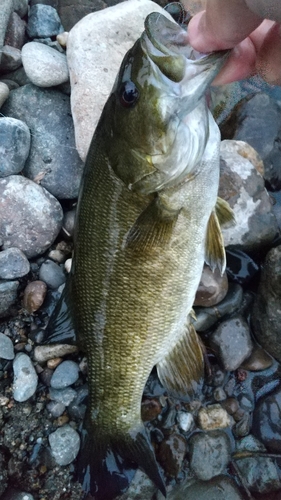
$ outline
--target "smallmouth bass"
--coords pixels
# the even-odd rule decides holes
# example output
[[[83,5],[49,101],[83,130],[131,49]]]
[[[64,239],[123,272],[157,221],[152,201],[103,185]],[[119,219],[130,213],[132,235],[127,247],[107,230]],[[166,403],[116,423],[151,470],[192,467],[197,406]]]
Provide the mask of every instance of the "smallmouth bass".
[[[85,491],[98,500],[109,500],[126,490],[137,466],[141,467],[165,495],[165,486],[150,440],[141,421],[140,408],[143,389],[152,368],[156,365],[160,380],[170,393],[183,397],[195,390],[203,375],[203,358],[201,346],[189,318],[205,260],[213,269],[216,265],[223,271],[226,264],[220,223],[232,219],[232,214],[224,201],[218,200],[220,132],[206,104],[205,92],[225,61],[228,53],[220,52],[202,56],[188,45],[186,32],[178,25],[159,13],[152,13],[145,20],[145,31],[125,57],[111,94],[105,106],[89,149],[78,201],[72,269],[60,302],[50,323],[48,341],[69,341],[69,331],[75,332],[77,345],[87,355],[89,379],[89,402],[82,433],[82,444],[77,466],[79,479]]]

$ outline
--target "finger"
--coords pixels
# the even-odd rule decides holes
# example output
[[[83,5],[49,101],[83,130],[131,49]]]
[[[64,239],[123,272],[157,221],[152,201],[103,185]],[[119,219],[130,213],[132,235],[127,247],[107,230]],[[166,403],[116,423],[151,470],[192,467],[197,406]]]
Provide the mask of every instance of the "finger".
[[[234,81],[246,78],[255,74],[256,70],[255,64],[256,62],[256,52],[255,47],[253,43],[250,38],[246,38],[232,50],[228,60],[225,65],[217,76],[212,83],[212,85],[221,85],[233,82]]]
[[[268,31],[264,38],[263,43],[261,46],[257,56],[256,67],[257,72],[261,75],[264,80],[271,84],[277,85],[281,85],[281,29],[279,24],[275,23]]]

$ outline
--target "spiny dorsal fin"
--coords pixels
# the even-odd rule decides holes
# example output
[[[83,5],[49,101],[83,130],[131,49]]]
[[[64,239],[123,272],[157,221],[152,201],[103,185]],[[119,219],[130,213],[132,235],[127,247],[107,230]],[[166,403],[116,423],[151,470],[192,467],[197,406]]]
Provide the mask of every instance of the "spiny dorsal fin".
[[[187,331],[170,352],[161,362],[157,364],[157,370],[160,380],[169,393],[175,396],[185,397],[189,394],[196,392],[198,385],[202,380],[204,371],[203,354],[200,340],[193,326],[190,322],[187,327]]]
[[[209,219],[208,223],[206,239],[205,248],[205,261],[210,267],[213,271],[217,266],[220,271],[222,275],[225,271],[226,263],[226,259],[223,238],[220,227],[219,220],[214,210]]]
[[[127,237],[126,246],[128,248],[134,249],[138,251],[149,251],[156,247],[163,247],[169,243],[179,212],[168,207],[162,203],[160,197],[157,196],[140,215],[130,230]]]
[[[235,223],[235,216],[233,211],[229,204],[226,201],[219,197],[217,197],[217,201],[215,207],[216,214],[218,218],[218,220],[221,226],[222,225],[228,223]]]

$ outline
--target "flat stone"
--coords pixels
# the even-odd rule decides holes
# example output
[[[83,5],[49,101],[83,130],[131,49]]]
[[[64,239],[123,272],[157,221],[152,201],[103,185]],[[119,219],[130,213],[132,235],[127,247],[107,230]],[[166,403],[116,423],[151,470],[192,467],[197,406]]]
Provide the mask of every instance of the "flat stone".
[[[80,445],[80,438],[78,433],[69,425],[65,425],[59,428],[54,432],[49,435],[49,441],[51,449],[52,454],[56,461],[59,465],[64,466],[74,461],[79,451]]]
[[[9,308],[16,302],[17,298],[17,292],[19,284],[19,282],[17,281],[0,281],[0,317],[4,317],[8,315],[9,315]]]
[[[16,401],[21,402],[28,400],[35,392],[37,387],[38,377],[29,356],[23,353],[17,354],[13,363],[14,374],[13,391],[13,396]]]
[[[66,281],[66,276],[61,267],[57,264],[51,260],[46,260],[41,266],[40,268],[39,275],[40,280],[44,281],[50,288],[55,289],[56,289]]]
[[[27,32],[30,38],[43,38],[55,36],[64,30],[61,24],[61,21],[57,12],[54,8],[49,5],[39,4],[31,6],[29,13],[28,18]]]
[[[224,408],[219,404],[213,404],[206,407],[200,407],[198,414],[198,419],[199,427],[203,430],[207,431],[212,430],[225,428],[230,425],[230,418],[228,414]]]
[[[79,368],[77,364],[73,361],[68,360],[62,362],[56,369],[51,379],[51,387],[55,389],[62,389],[69,386],[73,384],[78,380],[79,376]]]
[[[31,82],[40,87],[49,87],[59,85],[69,80],[69,77],[67,63],[65,55],[50,47],[41,43],[35,42],[31,42],[24,45],[22,49],[22,63],[26,73]]]
[[[27,158],[30,150],[30,132],[28,126],[23,121],[8,117],[0,117],[0,177],[4,177],[21,172],[24,167]]]
[[[33,313],[39,309],[43,303],[46,296],[47,290],[47,286],[45,282],[38,280],[36,280],[29,283],[26,287],[24,291],[23,302],[23,306],[29,313]]]
[[[196,433],[192,435],[188,442],[190,455],[190,467],[198,479],[207,481],[220,474],[226,472],[226,468],[230,460],[230,441],[227,435],[221,431],[212,431],[214,432],[202,433]]]
[[[21,52],[19,49],[12,47],[8,45],[4,45],[2,48],[2,52],[0,68],[0,74],[7,73],[11,71],[13,71],[20,67],[22,63],[21,56]]]
[[[34,354],[34,359],[40,363],[43,363],[50,359],[57,357],[62,357],[66,355],[71,354],[77,351],[77,347],[72,345],[64,344],[59,344],[55,345],[49,345],[43,346],[45,345],[35,347]]]
[[[224,475],[219,475],[208,481],[184,481],[180,484],[176,485],[167,496],[167,500],[244,500],[245,497],[243,496],[234,480],[228,476]]]
[[[217,267],[213,272],[208,265],[204,265],[202,274],[195,298],[194,303],[195,306],[199,306],[210,307],[216,305],[224,299],[227,293],[228,289],[228,280],[225,272],[222,276]]]
[[[13,357],[15,357],[13,344],[10,338],[6,335],[0,332],[0,358],[10,360],[15,358]]]
[[[18,248],[9,248],[0,252],[0,279],[13,279],[22,277],[29,273],[30,269],[30,265],[28,260],[24,253]]]

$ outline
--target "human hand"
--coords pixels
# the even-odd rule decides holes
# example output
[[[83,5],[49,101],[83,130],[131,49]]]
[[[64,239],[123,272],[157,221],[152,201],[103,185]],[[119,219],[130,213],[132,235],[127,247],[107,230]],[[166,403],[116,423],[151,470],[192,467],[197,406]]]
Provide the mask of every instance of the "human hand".
[[[215,50],[221,50],[233,47],[230,58],[212,84],[219,85],[245,78],[258,73],[269,83],[281,85],[281,32],[280,25],[272,20],[262,18],[258,13],[249,10],[244,0],[222,0],[208,0],[206,10],[194,16],[189,23],[188,31],[189,41],[194,48],[202,52],[209,52]],[[278,13],[273,12],[275,18],[279,19]]]

